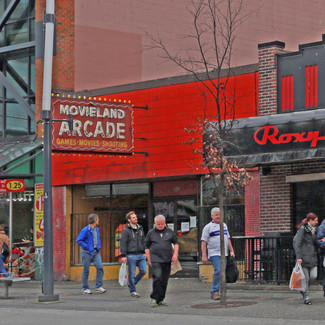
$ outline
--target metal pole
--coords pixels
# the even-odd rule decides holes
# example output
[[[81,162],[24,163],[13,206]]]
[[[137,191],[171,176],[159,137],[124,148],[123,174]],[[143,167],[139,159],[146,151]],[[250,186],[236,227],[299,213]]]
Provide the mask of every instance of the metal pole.
[[[12,192],[10,192],[9,195],[9,234],[10,246],[12,250],[12,237],[13,229],[12,231],[13,223],[13,207],[12,196]],[[11,251],[10,254],[11,256]]]
[[[52,161],[51,138],[51,103],[52,81],[53,46],[54,40],[54,18],[55,0],[46,0],[45,30],[44,68],[43,79],[43,95],[42,118],[44,125],[44,264],[43,287],[43,296],[39,296],[39,302],[59,301],[59,295],[54,295],[54,284],[53,261],[53,232],[52,209]]]

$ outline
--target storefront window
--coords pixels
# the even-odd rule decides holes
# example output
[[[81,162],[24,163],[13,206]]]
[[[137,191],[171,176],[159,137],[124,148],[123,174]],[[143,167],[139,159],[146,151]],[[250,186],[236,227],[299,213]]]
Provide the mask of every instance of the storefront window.
[[[71,247],[72,249],[72,265],[81,264],[80,249],[76,242],[77,237],[81,229],[87,225],[87,218],[90,213],[97,213],[100,218],[100,229],[102,248],[101,252],[103,263],[110,263],[118,262],[120,255],[120,243],[121,233],[125,226],[126,222],[126,213],[132,210],[135,211],[138,217],[138,222],[143,226],[145,234],[148,232],[148,194],[149,187],[147,183],[135,184],[117,184],[118,186],[108,184],[102,185],[94,185],[74,188],[73,200],[75,204],[73,208],[72,221],[71,219],[72,229]]]
[[[241,236],[245,235],[245,213],[244,192],[239,193],[234,191],[233,192],[229,191],[225,199],[225,222],[229,229],[232,236]],[[219,206],[217,196],[218,190],[212,180],[209,178],[202,177],[202,193],[201,200],[202,203],[200,211],[201,218],[200,219],[200,226],[201,228],[211,220],[211,216],[210,211],[215,206]]]
[[[325,181],[313,181],[311,182],[298,182],[293,184],[294,194],[294,228],[297,229],[302,221],[306,216],[309,212],[313,212],[317,215],[319,219],[320,224],[324,218],[325,202]]]
[[[155,200],[154,204],[155,216],[160,214],[165,216],[167,225],[178,234],[179,250],[179,259],[182,260],[187,257],[197,259],[198,251],[198,246],[197,207],[195,199],[190,199],[164,198]]]
[[[33,242],[33,234],[30,232],[33,227],[33,219],[34,195],[33,191],[26,190],[25,192],[16,193],[12,193],[12,235],[12,239],[13,247],[18,246],[24,246],[25,242]],[[6,231],[9,236],[9,211],[10,197],[9,193],[0,193],[0,220],[4,220],[6,224]]]

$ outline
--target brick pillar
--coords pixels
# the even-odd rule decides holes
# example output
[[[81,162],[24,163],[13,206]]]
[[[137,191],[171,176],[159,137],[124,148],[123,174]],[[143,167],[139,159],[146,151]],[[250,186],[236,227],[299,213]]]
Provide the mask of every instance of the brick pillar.
[[[74,92],[74,56],[75,22],[74,6],[75,0],[56,0],[55,7],[56,31],[56,54],[53,59],[52,88],[52,92]],[[36,83],[36,99],[35,97],[36,105],[36,121],[40,120],[42,105],[43,77],[43,58],[37,58],[35,63]],[[43,21],[43,14],[46,9],[46,0],[38,0],[36,3],[36,22],[40,22]],[[39,135],[42,135],[41,127],[39,127]]]
[[[265,43],[258,45],[259,60],[259,116],[277,114],[277,58],[276,54],[283,53],[284,51],[285,43],[278,41],[273,42]]]
[[[74,50],[75,28],[74,22],[75,18],[74,10],[75,0],[56,0],[55,5],[56,31],[56,54],[53,59],[52,86],[52,92],[66,92],[70,93],[74,91]],[[57,188],[53,187],[53,260],[54,276],[55,280],[62,280],[66,279],[66,222],[65,210],[66,206],[65,189],[61,187]],[[35,72],[36,76],[35,87],[36,91],[35,104],[36,121],[41,120],[43,81],[43,58],[37,58],[35,64]],[[38,0],[35,2],[36,10],[36,22],[43,22],[43,14],[46,9],[46,0]],[[38,136],[42,136],[43,132],[41,125],[38,123]],[[38,249],[39,255],[43,254],[43,248]]]
[[[66,253],[67,249],[66,244],[66,196],[66,188],[64,185],[59,187],[53,187],[53,194],[52,192],[53,201],[53,261],[54,279],[59,281],[66,280]]]

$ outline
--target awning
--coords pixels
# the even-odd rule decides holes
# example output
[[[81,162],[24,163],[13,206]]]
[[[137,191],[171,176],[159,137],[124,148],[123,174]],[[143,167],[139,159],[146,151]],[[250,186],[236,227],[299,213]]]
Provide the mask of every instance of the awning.
[[[321,159],[325,159],[325,109],[317,109],[317,110],[287,113],[265,116],[247,118],[236,121],[229,133],[229,143],[231,144],[226,150],[227,157],[235,159],[239,165],[246,166],[252,166],[275,163],[286,163],[309,160]]]
[[[18,159],[43,147],[43,139],[34,137],[32,138],[26,138],[14,143],[4,142],[6,143],[0,143],[0,169],[7,165],[14,162]],[[19,162],[19,166],[24,163],[31,159],[27,156],[26,160]],[[18,167],[18,163],[16,166],[11,166],[13,167],[9,169],[13,169]],[[5,175],[6,170],[1,173]]]

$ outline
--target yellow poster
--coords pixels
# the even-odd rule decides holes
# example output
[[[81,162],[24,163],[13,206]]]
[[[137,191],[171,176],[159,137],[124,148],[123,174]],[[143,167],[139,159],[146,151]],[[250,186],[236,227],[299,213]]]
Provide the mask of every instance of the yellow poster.
[[[35,184],[35,210],[34,208],[35,214],[35,225],[34,229],[35,229],[34,233],[35,241],[35,246],[43,246],[44,244],[44,223],[43,219],[44,209],[44,188],[43,184]]]

